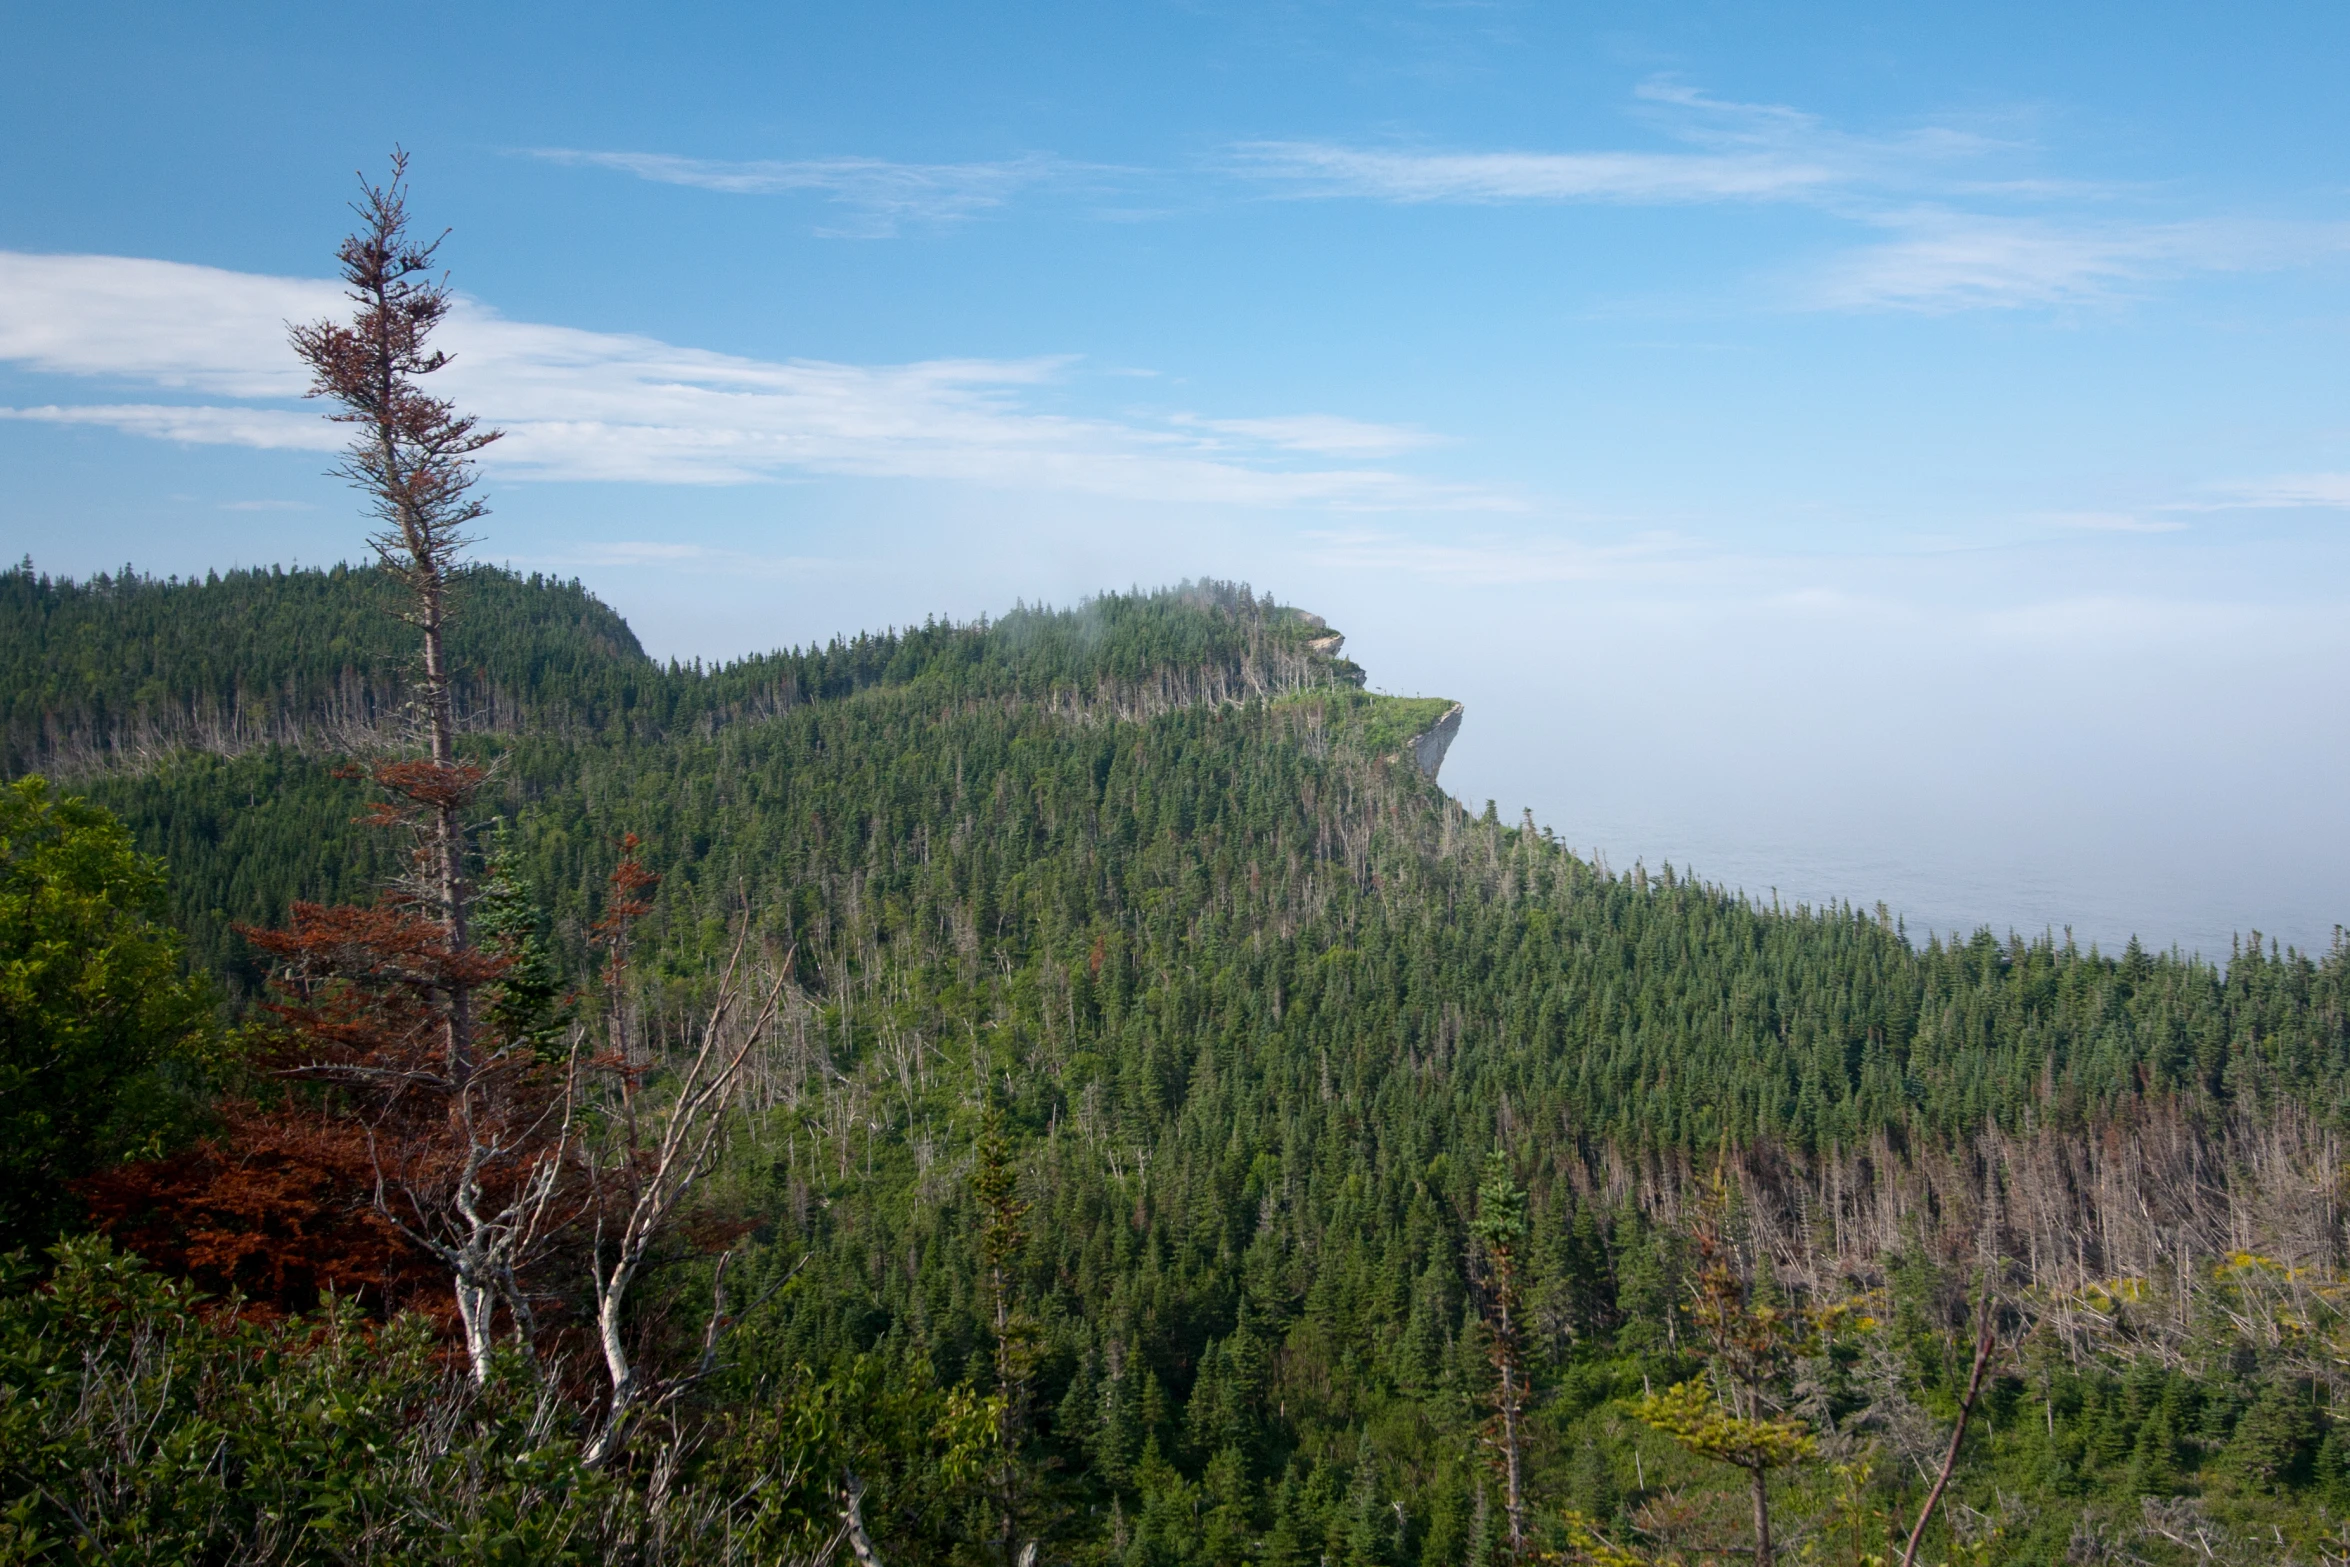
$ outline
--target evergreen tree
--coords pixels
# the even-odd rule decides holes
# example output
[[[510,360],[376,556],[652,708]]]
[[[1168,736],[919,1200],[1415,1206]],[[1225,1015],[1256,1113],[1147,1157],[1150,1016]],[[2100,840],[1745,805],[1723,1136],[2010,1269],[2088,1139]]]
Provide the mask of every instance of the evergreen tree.
[[[135,850],[130,835],[113,816],[77,797],[57,798],[37,776],[0,787],[0,1250],[52,1242],[76,1215],[72,1183],[178,1130],[187,1118],[168,1073],[191,1074],[204,1065],[215,1038],[210,988],[201,977],[181,974],[178,936],[164,921],[164,867]]]

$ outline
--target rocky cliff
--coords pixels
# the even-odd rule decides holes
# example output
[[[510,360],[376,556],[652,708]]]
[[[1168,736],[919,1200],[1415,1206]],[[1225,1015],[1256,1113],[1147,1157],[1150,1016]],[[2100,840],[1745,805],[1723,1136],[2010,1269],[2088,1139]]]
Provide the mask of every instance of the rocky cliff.
[[[1434,725],[1411,740],[1409,748],[1418,767],[1427,779],[1435,781],[1449,746],[1459,731],[1464,711],[1462,704],[1456,702]]]

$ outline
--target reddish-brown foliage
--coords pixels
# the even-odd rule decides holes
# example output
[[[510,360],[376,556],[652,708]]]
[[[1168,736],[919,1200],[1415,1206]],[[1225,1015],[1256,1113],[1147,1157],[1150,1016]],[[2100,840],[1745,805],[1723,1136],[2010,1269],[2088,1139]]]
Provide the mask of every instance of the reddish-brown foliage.
[[[650,894],[660,877],[646,870],[637,857],[641,839],[632,831],[620,839],[621,860],[610,879],[610,889],[603,914],[592,927],[590,938],[607,952],[605,975],[608,986],[617,987],[625,973],[629,952],[631,931],[635,921],[652,910]]]
[[[475,948],[453,949],[444,924],[400,908],[296,904],[287,930],[243,929],[246,940],[278,960],[269,1010],[287,1024],[286,1059],[271,1064],[319,1076],[338,1066],[365,1073],[434,1071],[462,1077],[468,1063],[446,1061],[445,998],[495,982],[509,962]]]
[[[377,764],[368,771],[371,779],[395,798],[376,803],[364,820],[372,825],[403,826],[417,822],[420,812],[462,808],[470,803],[485,775],[481,768],[471,763],[441,763],[425,757]]]
[[[470,1149],[485,1139],[501,1151],[475,1169],[485,1203],[502,1202],[553,1133],[563,1068],[478,1035],[466,1059],[452,1062],[446,1052],[445,1005],[450,988],[493,985],[507,961],[474,949],[451,951],[442,925],[403,909],[297,904],[289,929],[246,931],[249,941],[276,960],[269,1009],[281,1023],[248,1062],[291,1090],[270,1108],[247,1100],[224,1105],[221,1134],[171,1158],[126,1166],[90,1183],[85,1195],[100,1223],[127,1246],[222,1293],[234,1289],[267,1310],[305,1310],[327,1289],[355,1295],[372,1311],[420,1305],[446,1315],[447,1270],[400,1228],[431,1236],[441,1228]]]
[[[374,1314],[412,1307],[443,1318],[451,1315],[444,1272],[373,1211],[371,1174],[365,1138],[358,1128],[295,1105],[264,1107],[247,1099],[219,1105],[222,1133],[168,1158],[118,1167],[80,1183],[78,1189],[98,1223],[120,1243],[163,1269],[187,1276],[218,1298],[238,1297],[246,1314],[266,1316],[314,1309],[328,1292],[352,1298]]]
[[[293,328],[292,345],[312,374],[310,393],[338,405],[330,419],[362,427],[340,471],[370,497],[383,528],[376,541],[387,566],[413,587],[422,582],[433,590],[416,621],[429,631],[437,628],[439,579],[466,542],[461,530],[484,512],[468,493],[475,477],[469,459],[500,436],[422,389],[421,381],[450,362],[428,339],[451,307],[451,289],[436,272],[439,238],[425,243],[410,237],[406,205],[407,154],[394,150],[391,181],[381,187],[364,181],[357,208],[363,224],[337,249],[339,268],[349,298],[358,308],[351,321],[324,320]],[[433,680],[442,674],[437,658],[429,658]],[[451,759],[436,746],[437,760]]]
[[[631,1055],[627,1024],[626,992],[634,923],[653,909],[650,895],[660,878],[645,869],[637,857],[641,839],[631,831],[620,839],[621,860],[611,877],[604,912],[590,929],[591,943],[606,954],[601,976],[608,1004],[607,1050],[593,1061],[595,1068],[617,1074],[625,1097],[632,1094],[640,1072]]]
[[[578,1204],[566,1183],[575,1073],[477,1015],[473,997],[510,966],[470,942],[466,813],[485,774],[456,755],[457,718],[445,647],[450,572],[484,506],[472,493],[474,455],[499,437],[420,384],[449,361],[427,341],[452,300],[433,258],[439,242],[411,238],[406,209],[406,154],[395,150],[388,184],[361,183],[360,225],[336,253],[353,316],[294,327],[291,341],[337,421],[355,427],[339,471],[365,494],[379,528],[370,538],[385,569],[407,589],[403,616],[419,635],[418,738],[426,755],[379,761],[366,770],[383,795],[364,820],[414,835],[413,867],[374,908],[296,905],[289,929],[243,933],[274,962],[270,1010],[281,1027],[251,1065],[284,1091],[275,1109],[231,1114],[224,1137],[172,1160],[119,1172],[102,1199],[111,1228],[146,1237],[180,1262],[278,1302],[367,1276],[390,1304],[398,1270],[380,1251],[395,1236],[452,1287],[475,1377],[484,1378],[501,1310],[528,1352],[537,1325],[531,1272],[546,1259]],[[340,1239],[319,1258],[303,1253],[330,1231]]]

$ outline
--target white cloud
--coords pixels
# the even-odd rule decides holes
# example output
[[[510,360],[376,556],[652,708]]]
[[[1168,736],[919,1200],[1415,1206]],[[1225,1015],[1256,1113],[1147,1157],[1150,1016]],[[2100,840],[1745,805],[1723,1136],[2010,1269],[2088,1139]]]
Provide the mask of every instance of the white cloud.
[[[942,360],[887,366],[755,359],[671,345],[651,338],[514,321],[461,299],[442,333],[455,361],[436,378],[442,391],[508,433],[484,458],[511,478],[729,484],[794,474],[929,479],[1126,498],[1327,509],[1515,509],[1509,494],[1356,464],[1294,467],[1284,452],[1332,452],[1354,457],[1402,449],[1402,433],[1323,416],[1182,426],[1040,412],[1023,395],[1066,373],[1066,359]],[[0,253],[0,357],[33,369],[244,398],[291,398],[304,380],[285,340],[285,324],[338,307],[332,286],[152,260]],[[176,441],[331,450],[341,435],[316,412],[252,406],[173,406],[146,401],[17,409],[11,418],[101,425]]]
[[[786,161],[697,159],[665,154],[534,148],[529,155],[552,162],[610,169],[651,181],[726,193],[764,195],[816,192],[860,214],[850,227],[818,231],[838,237],[888,237],[903,221],[953,222],[1002,205],[1013,194],[1064,175],[1070,166],[1052,157],[1032,156],[1008,161],[952,164],[915,164],[860,157]]]
[[[1452,202],[1577,201],[1652,204],[1722,201],[1822,201],[1859,187],[1914,185],[1954,159],[1979,156],[2002,145],[1968,132],[1938,126],[1871,139],[1836,132],[1814,115],[1783,105],[1742,103],[1718,99],[1669,78],[1642,84],[1635,94],[1666,137],[1698,150],[1444,151],[1362,147],[1317,140],[1257,141],[1234,148],[1242,172],[1285,183],[1297,195],[1366,197],[1406,203]]]
[[[2212,511],[2294,509],[2350,509],[2350,473],[2313,473],[2278,476],[2219,487],[2219,494],[2214,499],[2173,503],[2163,509],[2182,511]]]
[[[0,251],[0,358],[37,370],[127,379],[148,385],[235,397],[299,397],[307,379],[286,345],[286,322],[327,316],[343,306],[340,291],[331,282],[250,274],[124,257],[35,255]]]
[[[348,435],[317,415],[277,409],[143,404],[48,406],[0,409],[0,418],[44,423],[94,425],[139,435],[188,443],[234,445],[266,449],[333,451],[344,444]]]
[[[1637,203],[1778,199],[1825,187],[1838,179],[1835,171],[1816,163],[1772,154],[1710,154],[1622,152],[1552,153],[1521,151],[1434,153],[1377,150],[1314,142],[1288,141],[1247,143],[1235,150],[1246,173],[1292,182],[1301,195],[1364,196],[1406,203],[1592,200]]]
[[[1432,150],[1311,140],[1257,141],[1234,148],[1238,169],[1293,197],[1362,198],[1405,204],[1552,202],[1635,204],[1795,203],[1890,236],[1834,256],[1793,287],[1791,298],[1805,308],[1924,311],[2061,306],[2120,298],[2156,281],[2196,274],[2298,267],[2350,249],[2350,224],[2219,220],[2121,221],[2091,211],[2089,206],[2155,192],[1983,166],[1986,160],[2027,152],[2027,145],[1954,125],[1929,125],[1878,135],[1844,133],[1796,107],[1724,101],[1672,79],[1641,85],[1635,96],[1676,150]],[[2050,217],[2062,203],[2075,215]]]
[[[1925,208],[1878,215],[1870,221],[1901,236],[1890,243],[1864,248],[1834,262],[1805,290],[1807,302],[1827,308],[1944,311],[1972,308],[2067,305],[2111,299],[2149,281],[2195,273],[2265,270],[2307,263],[2350,250],[2350,225],[2331,223],[2260,223],[2196,221],[2155,224],[2082,224]]]

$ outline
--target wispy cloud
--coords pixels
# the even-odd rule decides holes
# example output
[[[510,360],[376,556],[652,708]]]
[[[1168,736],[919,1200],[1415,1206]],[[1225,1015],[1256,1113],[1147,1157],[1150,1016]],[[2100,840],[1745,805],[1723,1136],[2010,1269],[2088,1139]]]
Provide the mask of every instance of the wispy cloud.
[[[1794,281],[1781,297],[1797,309],[1935,312],[1989,308],[2052,307],[2126,298],[2155,283],[2194,275],[2297,267],[2350,251],[2350,224],[2197,218],[2135,221],[2112,215],[2117,201],[2152,199],[2151,190],[2017,171],[2012,164],[2034,151],[2027,143],[1960,125],[1924,125],[1873,135],[1848,133],[1795,106],[1722,100],[1678,80],[1657,78],[1635,92],[1635,110],[1671,147],[1666,149],[1462,150],[1310,140],[1254,141],[1233,148],[1234,169],[1285,198],[1366,199],[1397,203],[1799,204],[1878,238],[1835,254]]]
[[[514,321],[462,299],[444,330],[456,360],[439,378],[443,390],[509,433],[485,456],[509,477],[705,484],[807,475],[926,479],[1127,498],[1345,510],[1510,510],[1518,504],[1508,492],[1423,478],[1362,461],[1426,441],[1409,433],[1327,416],[1190,422],[1074,416],[1037,409],[1032,394],[1070,374],[1068,359],[946,360],[875,366],[804,360],[771,361],[686,348],[645,337]],[[0,359],[43,371],[251,400],[293,398],[304,383],[285,341],[285,324],[338,306],[331,285],[149,260],[0,253]],[[166,404],[145,399],[0,410],[11,419],[103,426],[184,442],[322,450],[339,445],[340,433],[315,412],[289,407]],[[1299,464],[1299,454],[1339,455],[1339,463]]]
[[[817,230],[831,237],[879,238],[894,235],[905,222],[955,222],[1001,206],[1020,191],[1068,176],[1074,165],[1039,154],[1006,161],[941,164],[906,163],[866,157],[844,157],[804,160],[713,160],[656,153],[544,148],[530,150],[528,155],[551,162],[619,171],[650,181],[731,194],[768,195],[814,193],[854,214],[843,224]]]
[[[102,404],[69,406],[0,407],[0,418],[42,423],[107,427],[127,433],[194,444],[236,445],[255,448],[330,451],[344,445],[348,434],[315,415],[280,409],[149,404]]]
[[[2350,224],[2194,221],[2163,223],[2072,222],[1990,215],[1939,208],[1914,208],[1875,216],[1870,222],[1899,236],[1886,243],[1862,248],[1830,262],[1802,291],[1808,303],[1830,309],[1943,311],[2084,304],[2126,295],[2151,282],[2196,273],[2259,271],[2301,265],[2350,251]]]
[[[2350,510],[2350,473],[2307,473],[2272,477],[2217,486],[2209,497],[2169,503],[2164,510],[2204,512],[2247,510],[2334,509]]]
[[[1911,213],[1879,220],[1902,235],[1886,244],[1865,247],[1830,262],[1804,291],[1811,304],[1831,309],[1947,311],[1966,308],[2074,303],[2108,295],[2119,286],[2135,283],[2168,258],[2175,242],[2160,233],[2141,230],[2080,231],[2051,224],[1945,211]]]
[[[1234,149],[1242,171],[1259,177],[1291,182],[1293,195],[1356,196],[1410,203],[1592,200],[1634,203],[1780,199],[1835,183],[1836,172],[1819,164],[1765,154],[1470,152],[1418,152],[1361,148],[1321,142],[1251,142]]]
[[[1838,192],[1869,185],[1914,183],[1926,169],[1980,154],[1997,144],[1966,131],[1938,127],[1870,139],[1835,132],[1816,116],[1786,105],[1743,103],[1719,99],[1672,79],[1656,79],[1637,89],[1636,102],[1666,138],[1692,150],[1465,151],[1363,146],[1316,140],[1255,141],[1234,148],[1237,169],[1296,196],[1353,196],[1407,203],[1599,202],[1631,204],[1824,200]]]

